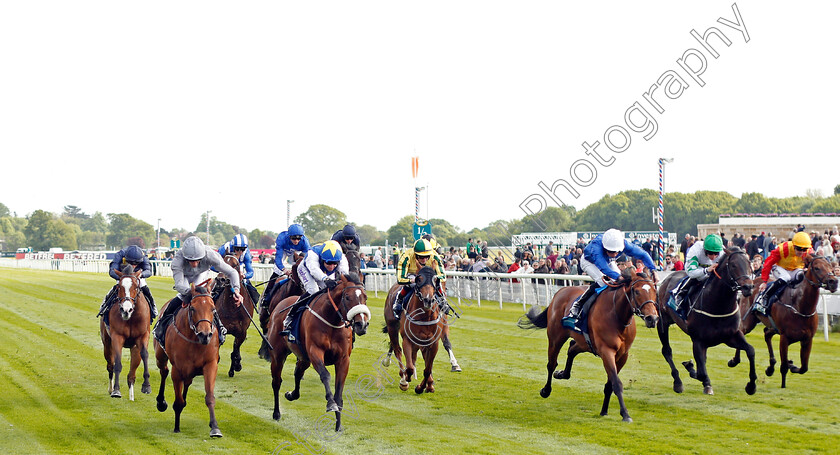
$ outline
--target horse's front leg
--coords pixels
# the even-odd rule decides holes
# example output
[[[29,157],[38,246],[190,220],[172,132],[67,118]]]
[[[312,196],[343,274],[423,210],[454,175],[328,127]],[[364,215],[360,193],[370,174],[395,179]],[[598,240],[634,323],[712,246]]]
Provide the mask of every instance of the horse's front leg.
[[[297,400],[300,396],[300,383],[303,377],[305,372],[310,366],[310,362],[308,359],[304,359],[302,355],[301,357],[297,359],[294,373],[295,383],[295,387],[293,391],[287,392],[284,396],[288,401],[292,401]]]
[[[124,341],[122,337],[112,335],[111,342],[111,348],[113,359],[113,388],[111,392],[111,398],[121,398],[119,379],[122,368],[122,363],[121,358]]]
[[[159,388],[159,392],[156,398],[157,408],[160,412],[163,412],[169,407],[164,396],[166,380],[169,375],[168,358],[162,347],[155,340],[156,362],[161,375],[161,380]]]
[[[130,365],[129,372],[127,376],[127,382],[129,389],[129,397],[130,401],[134,401],[134,386],[136,379],[136,371],[140,364],[141,360],[140,351],[139,347],[136,344],[130,348]]]
[[[621,358],[616,359],[617,354],[614,350],[608,349],[601,349],[600,353],[608,379],[604,388],[604,400],[600,416],[606,416],[608,412],[610,398],[613,393],[616,395],[620,406],[620,413],[624,422],[632,422],[632,418],[629,415],[623,399],[623,384],[620,379],[618,374],[621,368],[626,362],[627,356],[626,352]]]
[[[316,349],[311,349],[309,353],[309,358],[313,367],[318,373],[322,383],[325,388],[325,399],[327,403],[326,412],[335,412],[339,411],[339,407],[336,403],[334,397],[330,384],[331,376],[324,362],[324,354],[322,350]]]
[[[141,393],[147,394],[151,394],[150,375],[148,363],[148,354],[149,356],[148,347],[149,335],[148,331],[147,333],[142,339],[140,346],[140,356],[143,363],[144,371],[143,375],[144,381],[141,387]]]
[[[433,365],[436,354],[439,348],[437,341],[422,350],[422,353],[425,365],[422,382],[415,388],[415,392],[419,394],[425,392],[430,393],[434,393],[434,379],[432,373]]]
[[[399,385],[400,389],[404,391],[408,389],[409,384],[415,372],[416,349],[406,338],[403,338],[403,346],[402,350],[405,358],[405,367],[401,371],[400,375],[401,377]]]
[[[180,416],[183,409],[185,408],[186,404],[183,379],[181,377],[177,368],[174,368],[172,374],[173,387],[175,395],[175,398],[173,404],[173,409],[175,413],[175,420],[174,433],[180,433]]]
[[[235,337],[232,351],[230,355],[231,360],[231,364],[228,373],[229,377],[233,377],[236,372],[241,371],[241,359],[240,348],[245,339],[245,336],[240,337]]]
[[[568,336],[554,337],[549,331],[548,362],[546,367],[547,369],[548,375],[546,383],[540,391],[540,396],[543,398],[547,398],[552,393],[552,377],[558,364],[557,360],[560,350],[568,338]]]
[[[714,395],[710,380],[708,376],[706,367],[707,351],[707,347],[699,341],[693,339],[693,352],[696,363],[696,371],[689,365],[684,364],[689,373],[692,378],[696,379],[702,383],[704,387],[704,394]]]
[[[449,356],[451,367],[451,372],[461,372],[462,370],[458,363],[457,359],[455,357],[450,340],[448,334],[448,326],[447,330],[443,337],[443,345],[445,349]]]
[[[215,396],[214,391],[215,383],[218,367],[218,362],[212,361],[205,364],[203,370],[205,389],[205,403],[209,411],[209,425],[211,429],[210,434],[211,437],[222,437],[223,435],[219,429],[215,414]]]
[[[749,395],[753,395],[756,390],[756,384],[757,376],[755,370],[755,353],[754,348],[747,342],[743,333],[739,331],[733,335],[731,340],[726,344],[734,348],[739,351],[742,350],[746,352],[750,365],[749,381],[745,388],[746,393]]]
[[[789,359],[788,360],[789,341],[787,337],[782,333],[780,336],[779,351],[781,364],[780,365],[781,379],[782,377],[781,386],[782,388],[786,388],[786,376],[790,368]]]
[[[334,398],[339,410],[335,412],[336,420],[335,431],[338,432],[342,430],[341,423],[341,410],[343,410],[343,392],[346,379],[349,369],[349,355],[338,360],[335,365],[335,389]]]
[[[764,336],[769,355],[769,366],[766,368],[765,373],[768,377],[773,375],[775,370],[775,366],[777,362],[775,357],[773,348],[772,343],[772,339],[776,332],[772,329],[768,327],[765,327],[764,332]]]
[[[800,362],[801,366],[797,367],[791,364],[789,369],[791,373],[803,374],[808,371],[809,360],[810,354],[812,347],[812,337],[807,337],[801,341],[800,348]]]
[[[657,325],[657,332],[659,336],[662,347],[661,352],[666,361],[670,367],[673,380],[673,390],[677,393],[682,393],[684,390],[684,386],[679,374],[679,372],[674,363],[672,356],[672,349],[670,345],[669,332],[669,324],[665,322],[665,316],[659,318]]]
[[[571,375],[571,371],[574,359],[579,354],[588,350],[588,348],[581,347],[580,343],[574,342],[569,347],[567,353],[567,358],[564,370],[554,372],[553,376],[557,379],[570,379]]]

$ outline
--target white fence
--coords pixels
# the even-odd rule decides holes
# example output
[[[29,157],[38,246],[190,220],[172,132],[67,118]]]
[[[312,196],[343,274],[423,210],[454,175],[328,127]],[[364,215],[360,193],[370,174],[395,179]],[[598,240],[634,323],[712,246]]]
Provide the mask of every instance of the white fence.
[[[521,303],[525,312],[532,305],[547,306],[553,296],[562,286],[577,285],[592,281],[590,277],[582,275],[483,273],[447,271],[447,295],[461,307],[465,301],[471,304],[498,304],[501,309],[504,302],[513,303]],[[108,273],[110,261],[106,260],[52,259],[22,259],[0,258],[0,267],[23,268],[77,272]],[[386,296],[388,291],[396,281],[394,269],[370,269],[362,269],[366,276],[365,285],[366,289],[373,292],[375,297],[380,297],[380,292]],[[825,339],[828,340],[829,327],[828,315],[840,315],[840,292],[833,294],[821,289],[821,299],[816,310],[822,314]],[[258,284],[269,279],[273,270],[273,265],[252,264],[255,272],[252,282]],[[154,276],[172,277],[171,261],[151,261]],[[667,274],[657,273],[661,281]]]

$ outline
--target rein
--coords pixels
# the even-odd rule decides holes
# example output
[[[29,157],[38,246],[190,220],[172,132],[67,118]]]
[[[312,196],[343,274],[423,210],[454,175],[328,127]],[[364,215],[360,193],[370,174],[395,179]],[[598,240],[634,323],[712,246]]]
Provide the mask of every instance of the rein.
[[[334,301],[330,292],[326,291],[328,299],[336,313],[339,316],[340,320],[339,324],[343,323],[343,325],[336,325],[331,323],[313,309],[311,305],[307,305],[307,310],[314,315],[314,316],[325,324],[336,329],[343,329],[348,328],[352,325],[352,321],[343,316],[338,306]],[[346,306],[346,296],[345,291],[353,289],[363,289],[363,287],[358,285],[344,287],[342,291],[342,296],[340,303],[345,310],[345,315],[348,313]]]
[[[734,278],[731,269],[731,259],[737,254],[744,254],[746,257],[746,253],[742,251],[737,251],[726,255],[726,279],[725,280],[718,272],[716,267],[712,273],[726,286],[734,293],[736,293],[742,290],[742,286],[738,284],[738,280],[742,278],[746,278],[751,280],[750,274],[744,274]],[[726,314],[715,314],[704,311],[695,307],[691,307],[689,312],[694,312],[712,318],[723,318],[730,317],[740,312],[737,296],[734,300],[734,310]],[[705,280],[702,287],[698,298],[701,304],[697,306],[702,306],[703,298],[703,291],[711,280]],[[726,283],[727,278],[732,283]]]
[[[188,314],[187,316],[190,329],[191,329],[196,337],[198,336],[197,324],[204,322],[208,322],[211,327],[211,336],[215,328],[215,324],[211,320],[205,319],[201,319],[194,323],[192,315],[195,311],[192,305],[192,298],[188,306]],[[199,342],[186,337],[178,328],[177,323],[173,321],[172,325],[175,329],[176,333],[183,339],[193,344],[202,344]],[[194,296],[191,298],[200,297],[210,297],[212,301],[212,295],[203,293]],[[215,316],[216,312],[214,307],[213,312]]]
[[[633,304],[634,300],[629,296],[625,284],[615,284],[607,283],[608,286],[613,288],[622,287],[625,299],[627,299],[628,303],[631,307],[632,314],[643,318],[642,310],[647,304],[651,304],[655,306],[656,304],[654,300],[649,299],[637,306]],[[633,286],[639,282],[645,282],[653,284],[652,279],[640,278],[629,283],[629,287],[631,288],[631,294],[635,293]],[[613,292],[613,310],[618,317],[616,309],[617,304],[616,301],[616,294]],[[631,315],[628,322],[623,327],[628,327],[632,322],[632,315]]]

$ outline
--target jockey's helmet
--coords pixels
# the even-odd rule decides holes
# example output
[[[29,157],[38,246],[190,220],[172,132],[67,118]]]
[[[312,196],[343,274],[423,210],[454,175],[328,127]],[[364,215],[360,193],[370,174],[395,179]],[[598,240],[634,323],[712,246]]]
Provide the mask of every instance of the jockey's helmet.
[[[304,234],[304,229],[302,225],[296,223],[290,225],[287,232],[289,236],[303,236]]]
[[[804,249],[808,249],[812,247],[811,240],[809,236],[804,232],[801,231],[796,233],[793,237],[792,241],[795,247],[803,248]]]
[[[703,246],[704,250],[711,253],[719,253],[724,250],[722,239],[719,235],[715,234],[710,234],[704,239]]]
[[[356,230],[354,226],[347,224],[343,229],[343,235],[345,239],[348,239],[355,238],[356,234]]]
[[[335,240],[329,240],[324,243],[319,256],[322,261],[327,262],[339,262],[342,258],[343,255],[341,247]]]
[[[243,234],[238,234],[232,239],[231,243],[231,247],[234,248],[247,248],[248,246],[248,241],[247,237]]]
[[[202,260],[206,255],[206,248],[202,240],[195,236],[190,236],[184,241],[184,245],[182,250],[182,254],[185,259],[191,261]]]
[[[134,263],[137,264],[142,262],[145,256],[141,248],[135,245],[131,245],[126,248],[125,256],[125,260],[130,263]]]
[[[415,242],[414,246],[414,250],[415,256],[431,256],[434,249],[430,241],[426,239],[422,238]]]
[[[624,237],[623,233],[619,230],[613,228],[608,230],[603,234],[602,243],[604,248],[609,251],[615,252],[619,252],[625,249]]]

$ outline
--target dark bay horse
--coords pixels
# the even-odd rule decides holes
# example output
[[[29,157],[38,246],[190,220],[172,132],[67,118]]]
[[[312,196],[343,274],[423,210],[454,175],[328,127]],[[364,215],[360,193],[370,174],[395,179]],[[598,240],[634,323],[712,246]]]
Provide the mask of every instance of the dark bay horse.
[[[705,394],[714,394],[706,368],[706,357],[707,349],[722,343],[734,348],[744,350],[747,354],[750,364],[749,381],[744,390],[750,395],[755,394],[757,377],[755,372],[754,349],[746,340],[740,329],[740,315],[738,305],[738,292],[748,297],[753,291],[753,278],[751,265],[747,254],[738,247],[731,247],[724,252],[714,272],[701,285],[700,291],[694,292],[684,298],[691,299],[691,306],[686,320],[682,320],[667,304],[669,293],[687,273],[681,271],[675,272],[665,278],[659,289],[658,303],[661,316],[657,325],[659,337],[662,344],[662,355],[669,364],[674,381],[673,388],[676,393],[683,393],[683,384],[673,361],[669,337],[669,326],[675,323],[691,338],[694,358],[697,363],[696,372],[691,361],[682,362],[690,376],[703,384]]]
[[[349,272],[352,272],[361,275],[360,269],[361,259],[360,252],[355,244],[348,244],[345,242],[339,242],[342,248],[342,250],[347,259]]]
[[[633,319],[634,314],[642,318],[649,329],[655,327],[659,316],[656,305],[656,283],[644,273],[637,275],[633,267],[622,270],[622,276],[602,291],[590,308],[587,318],[591,343],[591,348],[582,334],[563,327],[562,320],[577,297],[584,293],[588,286],[562,287],[554,296],[548,307],[541,314],[538,307],[534,307],[526,314],[527,320],[520,320],[519,326],[525,329],[546,328],[549,342],[547,371],[548,379],[539,395],[546,399],[552,392],[552,377],[559,379],[569,379],[574,358],[582,352],[590,352],[601,357],[608,378],[604,388],[604,399],[600,415],[607,416],[611,395],[615,394],[620,406],[620,413],[624,422],[632,422],[623,399],[623,385],[618,375],[628,359],[629,352],[636,335],[636,325]],[[566,364],[564,370],[556,371],[558,353],[570,336],[574,339],[568,350]]]
[[[783,291],[778,301],[773,304],[767,317],[751,311],[755,297],[741,299],[740,312],[743,320],[741,331],[746,334],[753,330],[760,320],[765,326],[764,335],[769,354],[769,365],[765,371],[766,376],[772,376],[775,370],[776,361],[772,344],[772,339],[775,334],[780,334],[779,351],[780,355],[781,387],[786,388],[786,376],[788,372],[802,374],[808,371],[812,340],[818,328],[817,304],[819,300],[819,289],[823,288],[833,293],[838,289],[838,280],[829,261],[825,257],[808,255],[804,258],[806,267],[803,282],[794,287],[788,286]],[[800,367],[795,366],[788,356],[789,344],[800,342]],[[740,361],[740,350],[727,365],[734,368]],[[760,278],[756,280],[756,286],[762,282]]]
[[[186,404],[186,399],[189,388],[195,376],[204,375],[205,401],[209,411],[210,419],[210,437],[222,437],[215,415],[215,400],[214,389],[219,359],[219,341],[216,327],[213,321],[213,315],[216,311],[213,299],[208,289],[212,289],[212,285],[205,287],[210,280],[199,286],[191,285],[191,298],[177,314],[173,322],[167,329],[165,337],[166,350],[155,339],[156,361],[161,373],[161,382],[157,402],[157,409],[162,413],[168,408],[164,395],[166,379],[170,372],[168,362],[172,364],[172,379],[175,396],[173,407],[175,414],[175,433],[180,433],[180,415]]]
[[[294,253],[294,263],[291,268],[291,272],[288,278],[282,284],[276,285],[273,291],[270,302],[261,306],[259,315],[261,330],[266,333],[271,315],[278,304],[289,297],[302,295],[302,288],[297,270],[304,255],[298,255],[298,253]],[[269,346],[264,339],[258,353],[261,358],[270,362],[270,353]]]
[[[357,275],[351,273],[340,277],[338,285],[332,290],[327,290],[314,296],[308,305],[308,310],[301,314],[299,336],[296,343],[287,342],[287,337],[280,335],[287,312],[298,297],[294,296],[286,299],[274,309],[269,322],[267,336],[274,349],[270,351],[272,386],[274,394],[274,407],[273,418],[278,421],[281,416],[279,405],[279,390],[282,383],[282,373],[286,358],[293,352],[297,358],[294,374],[296,388],[284,395],[287,400],[294,401],[300,397],[300,383],[305,371],[312,365],[319,375],[326,391],[327,412],[335,412],[336,418],[335,430],[340,432],[344,385],[349,370],[354,334],[361,336],[366,333],[371,314],[366,304],[367,295]],[[335,392],[331,392],[328,365],[335,365]]]
[[[389,336],[389,355],[383,363],[390,363],[390,353],[394,352],[400,367],[400,390],[407,390],[410,382],[415,375],[417,353],[421,351],[425,366],[422,380],[415,388],[415,393],[434,392],[434,379],[432,375],[433,364],[439,346],[438,342],[448,331],[447,317],[438,304],[436,290],[442,285],[431,267],[425,266],[418,271],[415,281],[415,291],[404,305],[404,310],[401,318],[397,320],[393,312],[393,303],[402,286],[396,283],[389,292],[384,308],[385,326],[384,330]],[[405,353],[405,365],[401,358]],[[400,335],[403,341],[400,345]]]
[[[122,348],[129,348],[131,353],[130,369],[127,378],[130,400],[134,402],[134,386],[137,369],[142,358],[144,369],[144,381],[140,391],[147,394],[151,393],[148,366],[148,343],[150,335],[150,310],[140,285],[141,270],[134,271],[132,266],[128,265],[121,271],[114,272],[119,276],[117,301],[109,310],[110,329],[105,325],[104,318],[100,319],[100,333],[109,375],[109,394],[115,398],[121,398],[119,376],[122,370]]]
[[[240,291],[243,301],[238,307],[235,303],[231,284],[225,275],[221,274],[216,277],[217,286],[223,286],[223,290],[215,302],[221,322],[227,331],[228,336],[233,336],[235,339],[230,357],[231,363],[228,373],[229,377],[233,377],[236,372],[241,371],[241,360],[240,347],[247,337],[247,333],[254,310],[254,304],[245,286],[245,280],[240,269],[239,259],[232,255],[226,255],[224,259],[226,263],[239,272],[239,283]]]

